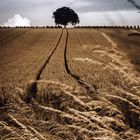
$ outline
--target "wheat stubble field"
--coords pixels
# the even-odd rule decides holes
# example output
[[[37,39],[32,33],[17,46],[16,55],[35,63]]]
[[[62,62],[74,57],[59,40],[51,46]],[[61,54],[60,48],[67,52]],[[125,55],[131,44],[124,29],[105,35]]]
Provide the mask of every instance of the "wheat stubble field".
[[[140,41],[139,30],[119,28],[82,29],[78,28],[74,29],[56,29],[8,28],[0,29],[0,140],[136,140],[140,139]]]

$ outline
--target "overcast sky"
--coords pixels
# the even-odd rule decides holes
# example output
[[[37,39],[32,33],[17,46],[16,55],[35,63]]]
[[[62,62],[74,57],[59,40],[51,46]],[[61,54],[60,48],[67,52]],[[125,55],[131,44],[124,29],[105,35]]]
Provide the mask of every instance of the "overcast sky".
[[[40,25],[38,26],[47,25],[54,25],[54,21],[52,18],[52,13],[58,8],[65,6],[71,7],[73,9],[77,12],[80,18],[80,25],[140,25],[140,0],[0,0],[0,25],[11,25],[9,26],[16,25]]]

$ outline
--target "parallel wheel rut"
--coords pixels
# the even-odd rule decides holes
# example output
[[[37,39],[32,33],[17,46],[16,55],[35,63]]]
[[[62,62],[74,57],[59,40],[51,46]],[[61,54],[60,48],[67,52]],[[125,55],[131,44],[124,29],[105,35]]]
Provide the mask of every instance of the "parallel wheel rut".
[[[32,84],[28,86],[27,91],[27,95],[24,100],[25,100],[26,103],[30,103],[31,99],[36,97],[36,94],[38,90],[37,87],[37,81],[41,79],[41,77],[40,79],[41,75],[43,72],[45,68],[49,62],[51,58],[56,50],[60,42],[63,35],[63,29],[58,40],[53,50],[49,56],[46,60],[45,62],[40,68],[35,78],[35,81],[31,83]]]
[[[90,85],[85,82],[87,81],[84,81],[84,80],[80,78],[80,76],[75,73],[74,73],[71,71],[69,65],[68,67],[67,54],[68,40],[69,34],[67,29],[66,41],[64,53],[64,57],[65,67],[68,74],[78,82],[78,84],[79,84],[83,87],[84,86],[87,91],[90,92],[95,92],[94,86],[93,88],[91,85]]]
[[[15,35],[11,36],[10,36],[6,38],[0,42],[0,45],[3,45],[10,41],[15,39],[20,36],[26,33],[27,32],[29,31],[24,31],[20,33],[16,33]]]

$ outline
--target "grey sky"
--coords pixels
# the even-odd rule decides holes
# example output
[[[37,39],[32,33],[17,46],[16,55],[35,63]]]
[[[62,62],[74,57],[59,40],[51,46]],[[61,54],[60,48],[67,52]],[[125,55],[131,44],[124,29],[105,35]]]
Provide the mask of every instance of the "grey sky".
[[[138,6],[140,6],[140,0],[0,0],[0,23],[1,25],[6,22],[15,15],[18,14],[29,19],[31,21],[31,25],[54,25],[52,17],[52,13],[58,8],[64,6],[68,6],[72,8],[77,12],[79,16],[81,21],[80,25],[112,25],[110,24],[117,25],[121,24],[136,25],[140,24],[140,13],[138,13],[139,10],[135,8],[137,8],[134,4],[134,2]]]

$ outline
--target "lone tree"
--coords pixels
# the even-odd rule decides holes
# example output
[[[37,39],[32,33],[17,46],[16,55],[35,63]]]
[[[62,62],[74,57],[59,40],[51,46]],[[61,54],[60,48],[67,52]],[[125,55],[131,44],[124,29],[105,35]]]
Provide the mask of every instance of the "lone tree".
[[[56,25],[64,25],[65,28],[68,24],[69,23],[73,25],[79,24],[80,21],[78,15],[75,13],[76,12],[68,7],[63,7],[58,9],[54,12],[53,13],[53,17],[55,20]]]

